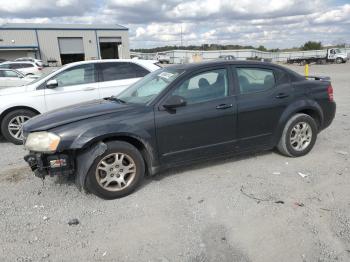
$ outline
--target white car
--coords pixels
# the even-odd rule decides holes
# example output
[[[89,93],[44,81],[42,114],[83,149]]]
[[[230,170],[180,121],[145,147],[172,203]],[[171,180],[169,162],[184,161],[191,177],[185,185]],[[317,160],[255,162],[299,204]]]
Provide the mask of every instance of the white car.
[[[4,69],[0,68],[0,89],[3,88],[9,87],[20,86],[27,84],[35,80],[35,77],[33,76],[26,76],[20,72],[16,70],[12,69]]]
[[[42,60],[37,59],[30,57],[21,57],[23,58],[18,58],[13,61],[18,61],[16,62],[21,61],[19,62],[27,61],[35,63],[39,66],[42,67],[44,67],[44,64]]]
[[[35,63],[26,61],[20,62],[9,61],[0,64],[0,68],[13,69],[19,71],[25,75],[41,75],[43,67],[42,67]]]
[[[137,81],[147,74],[160,68],[153,61],[143,60],[119,59],[117,60],[96,60],[79,62],[68,64],[63,67],[24,86],[0,89],[0,114],[1,134],[9,141],[16,144],[22,144],[22,124],[36,115],[52,110],[79,103],[92,100],[106,98],[118,94],[129,86]]]

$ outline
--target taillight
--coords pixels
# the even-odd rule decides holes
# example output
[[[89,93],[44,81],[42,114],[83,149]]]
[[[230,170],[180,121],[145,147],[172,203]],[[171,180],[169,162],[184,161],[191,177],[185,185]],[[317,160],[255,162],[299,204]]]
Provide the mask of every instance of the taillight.
[[[334,100],[333,88],[332,85],[329,85],[327,89],[328,97],[331,102],[335,101]]]

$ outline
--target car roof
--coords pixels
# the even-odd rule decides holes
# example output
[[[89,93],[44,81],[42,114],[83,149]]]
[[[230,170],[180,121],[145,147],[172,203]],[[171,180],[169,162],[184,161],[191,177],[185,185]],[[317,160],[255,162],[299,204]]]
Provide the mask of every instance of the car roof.
[[[170,68],[186,70],[198,69],[207,67],[211,66],[230,65],[243,65],[264,66],[271,66],[283,69],[285,69],[285,68],[279,65],[273,63],[267,62],[254,61],[238,60],[210,60],[212,61],[207,61],[196,63],[181,64],[173,65],[165,67],[166,68]]]
[[[7,61],[0,64],[21,64],[25,63],[32,64],[32,65],[36,63],[29,61]]]
[[[97,60],[91,60],[83,61],[73,62],[66,65],[79,65],[83,64],[98,63],[115,62],[127,62],[136,63],[143,64],[141,63],[150,64],[157,62],[159,62],[155,60],[151,60],[133,59],[99,59]]]

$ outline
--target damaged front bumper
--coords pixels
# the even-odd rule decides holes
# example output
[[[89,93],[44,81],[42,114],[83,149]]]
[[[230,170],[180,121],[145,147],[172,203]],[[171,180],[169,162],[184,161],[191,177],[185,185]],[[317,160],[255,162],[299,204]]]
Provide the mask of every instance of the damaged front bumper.
[[[48,175],[50,176],[61,175],[69,175],[74,173],[74,157],[70,154],[47,154],[31,152],[23,158],[27,162],[34,173],[34,175],[38,177],[43,178]]]

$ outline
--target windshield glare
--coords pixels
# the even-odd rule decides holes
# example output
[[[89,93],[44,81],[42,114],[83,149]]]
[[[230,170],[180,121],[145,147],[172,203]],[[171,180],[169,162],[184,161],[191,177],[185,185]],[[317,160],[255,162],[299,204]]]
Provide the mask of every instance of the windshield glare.
[[[141,104],[146,104],[153,100],[160,93],[184,71],[179,70],[163,68],[153,72],[149,74],[139,81],[132,85],[124,91],[117,96],[117,98],[126,102]]]

